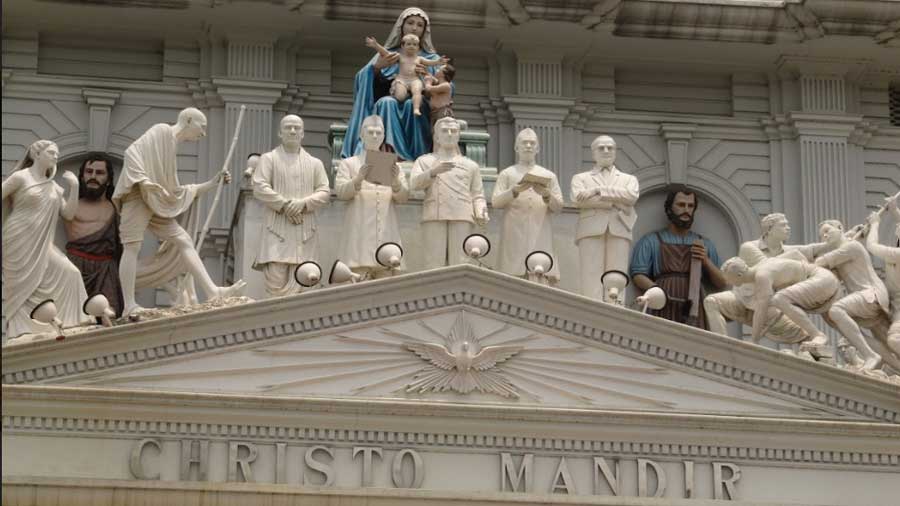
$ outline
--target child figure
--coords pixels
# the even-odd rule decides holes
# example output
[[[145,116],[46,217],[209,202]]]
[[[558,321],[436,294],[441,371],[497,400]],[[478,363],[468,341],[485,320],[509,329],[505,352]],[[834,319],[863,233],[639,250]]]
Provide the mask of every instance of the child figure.
[[[452,98],[453,89],[451,83],[455,76],[455,69],[450,63],[443,65],[432,77],[431,75],[425,76],[425,91],[429,97],[429,102],[431,111],[430,116],[432,127],[437,120],[444,117],[454,117],[452,107],[453,103]]]
[[[399,54],[399,71],[391,86],[391,95],[400,102],[406,100],[408,93],[412,93],[414,115],[421,116],[420,108],[422,100],[422,94],[424,87],[422,80],[416,72],[417,65],[432,66],[440,65],[445,60],[431,60],[418,56],[420,49],[420,40],[415,34],[406,34],[401,40],[401,50]],[[372,37],[366,37],[366,45],[374,49],[383,57],[388,58],[392,53],[382,46]]]

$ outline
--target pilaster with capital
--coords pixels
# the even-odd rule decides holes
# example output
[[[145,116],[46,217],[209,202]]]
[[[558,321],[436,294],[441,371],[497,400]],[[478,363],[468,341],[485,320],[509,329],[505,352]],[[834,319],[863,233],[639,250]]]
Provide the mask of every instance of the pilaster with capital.
[[[770,151],[773,155],[772,186],[782,188],[785,193],[772,198],[775,209],[780,202],[792,223],[800,226],[799,240],[811,242],[817,239],[817,224],[823,219],[837,219],[849,224],[860,222],[865,216],[864,202],[857,197],[865,192],[864,147],[876,127],[865,121],[859,111],[858,81],[869,62],[785,56],[780,59],[774,92],[779,100],[773,100],[773,117],[763,120],[763,127],[770,141]],[[790,192],[798,192],[800,199],[785,198]]]
[[[528,49],[515,50],[516,74],[515,93],[506,95],[502,100],[513,120],[514,133],[530,127],[537,133],[541,148],[536,162],[557,174],[561,181],[569,181],[573,175],[581,170],[581,135],[584,123],[582,119],[588,116],[588,107],[576,101],[574,90],[581,86],[577,81],[578,70],[575,65],[567,61],[562,52],[546,53]]]

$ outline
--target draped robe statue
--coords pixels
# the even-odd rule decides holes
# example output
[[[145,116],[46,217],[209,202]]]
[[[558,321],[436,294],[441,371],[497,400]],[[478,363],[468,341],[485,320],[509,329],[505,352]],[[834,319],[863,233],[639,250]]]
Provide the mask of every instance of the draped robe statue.
[[[380,277],[388,272],[385,268],[379,265],[375,258],[375,253],[378,247],[386,242],[401,243],[399,224],[394,204],[406,202],[408,195],[408,186],[405,177],[396,164],[394,168],[394,180],[390,186],[375,184],[366,180],[368,170],[365,151],[359,155],[342,160],[335,178],[335,191],[338,199],[348,201],[341,234],[339,258],[355,272],[373,277]],[[367,150],[379,150],[384,139],[384,129],[382,120],[377,116],[369,116],[363,124],[361,136]]]
[[[82,306],[87,297],[80,272],[53,243],[58,219],[62,213],[67,219],[73,215],[77,206],[77,177],[67,172],[65,178],[70,187],[70,197],[66,201],[63,189],[53,180],[59,150],[53,142],[42,140],[31,144],[25,157],[2,184],[3,216],[2,232],[3,312],[7,320],[7,337],[14,338],[23,334],[48,332],[53,330],[51,326],[39,323],[29,318],[33,309],[44,300],[53,299],[58,309],[57,317],[65,327],[91,323],[92,319],[82,312]]]
[[[300,288],[293,276],[295,267],[305,261],[317,261],[319,256],[316,211],[330,201],[329,182],[322,162],[305,151],[300,145],[303,135],[303,121],[295,115],[289,115],[281,120],[280,136],[283,144],[275,149],[262,155],[257,168],[252,177],[254,196],[266,206],[265,229],[253,267],[265,274],[266,289],[269,296],[281,296],[298,293]]]
[[[528,254],[537,250],[545,251],[554,259],[553,266],[546,276],[554,285],[559,279],[559,262],[553,247],[552,214],[561,212],[563,205],[563,197],[556,175],[545,168],[535,164],[535,157],[539,150],[538,137],[532,129],[524,129],[518,134],[516,142],[517,163],[503,170],[499,175],[493,191],[492,203],[495,208],[506,209],[499,242],[499,270],[514,276],[527,277],[525,261]],[[530,184],[521,182],[528,173],[547,179],[549,185]]]

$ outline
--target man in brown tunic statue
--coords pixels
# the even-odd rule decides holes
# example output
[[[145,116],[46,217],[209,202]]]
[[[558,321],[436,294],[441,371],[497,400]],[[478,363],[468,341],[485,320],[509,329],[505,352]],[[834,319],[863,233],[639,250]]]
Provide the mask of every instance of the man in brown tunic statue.
[[[123,304],[118,272],[118,264],[122,249],[118,233],[118,215],[111,201],[111,197],[114,187],[114,169],[111,161],[105,154],[93,153],[82,163],[79,173],[79,203],[77,211],[73,219],[64,221],[67,239],[66,252],[69,259],[81,272],[86,291],[89,297],[100,293],[106,296],[117,316],[121,315]]]
[[[719,268],[719,260],[714,243],[691,230],[698,203],[698,195],[684,186],[670,189],[664,204],[669,223],[666,228],[645,235],[636,244],[633,250],[630,265],[630,274],[636,287],[642,292],[657,285],[667,293],[668,301],[666,307],[654,314],[670,320],[707,329],[702,304],[705,294],[700,291],[696,306],[697,318],[690,317],[691,301],[689,291],[692,260],[698,260],[702,273],[702,281],[718,289],[725,288],[726,282]]]

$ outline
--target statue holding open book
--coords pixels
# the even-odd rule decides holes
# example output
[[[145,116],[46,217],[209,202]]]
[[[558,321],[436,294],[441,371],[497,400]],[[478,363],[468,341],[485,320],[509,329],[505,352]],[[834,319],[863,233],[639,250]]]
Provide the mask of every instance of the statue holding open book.
[[[341,160],[335,180],[335,191],[338,199],[349,201],[344,217],[339,258],[355,272],[371,279],[386,275],[390,272],[376,261],[375,252],[380,245],[389,242],[401,243],[398,219],[394,204],[406,202],[409,193],[406,179],[399,167],[396,155],[381,151],[385,135],[383,120],[376,114],[365,118],[361,126],[360,139],[366,149],[361,154]]]
[[[515,146],[517,162],[500,173],[493,191],[492,204],[495,208],[506,209],[500,237],[499,270],[508,274],[521,277],[528,277],[525,260],[529,253],[540,250],[548,254],[554,261],[550,270],[540,278],[553,285],[559,282],[559,263],[553,248],[552,214],[561,212],[563,205],[563,198],[556,174],[535,163],[539,148],[538,136],[533,129],[525,128],[518,134]]]

